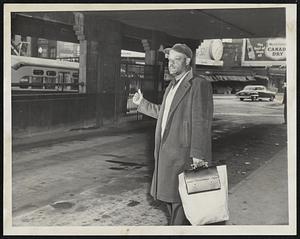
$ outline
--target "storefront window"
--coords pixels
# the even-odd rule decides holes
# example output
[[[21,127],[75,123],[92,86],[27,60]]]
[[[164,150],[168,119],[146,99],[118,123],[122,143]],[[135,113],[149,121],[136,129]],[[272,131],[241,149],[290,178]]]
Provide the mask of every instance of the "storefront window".
[[[56,48],[52,47],[51,49],[50,47],[50,53],[49,57],[53,59],[56,59]]]

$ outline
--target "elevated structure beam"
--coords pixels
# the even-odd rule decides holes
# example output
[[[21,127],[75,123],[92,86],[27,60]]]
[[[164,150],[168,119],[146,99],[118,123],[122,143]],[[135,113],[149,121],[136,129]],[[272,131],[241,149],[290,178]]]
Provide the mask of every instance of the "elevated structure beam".
[[[68,42],[79,43],[74,31],[72,25],[54,22],[21,15],[19,14],[12,14],[12,23],[11,30],[12,34],[35,37],[38,38],[43,38],[51,40],[55,40]]]

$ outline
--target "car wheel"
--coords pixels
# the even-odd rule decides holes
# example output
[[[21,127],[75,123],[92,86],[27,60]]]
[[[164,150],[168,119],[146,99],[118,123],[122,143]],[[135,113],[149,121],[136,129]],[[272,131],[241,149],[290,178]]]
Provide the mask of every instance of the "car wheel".
[[[269,100],[269,101],[273,101],[274,100],[274,96],[271,96]]]
[[[251,101],[254,101],[256,97],[252,96],[251,99]]]
[[[241,98],[240,97],[240,101],[243,101],[245,99]]]

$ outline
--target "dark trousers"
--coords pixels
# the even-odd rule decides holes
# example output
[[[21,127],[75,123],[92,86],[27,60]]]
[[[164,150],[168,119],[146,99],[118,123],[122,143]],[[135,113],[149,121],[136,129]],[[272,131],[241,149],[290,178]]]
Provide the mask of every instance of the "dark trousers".
[[[169,225],[191,225],[185,215],[182,204],[180,203],[166,203],[167,208],[169,213]]]

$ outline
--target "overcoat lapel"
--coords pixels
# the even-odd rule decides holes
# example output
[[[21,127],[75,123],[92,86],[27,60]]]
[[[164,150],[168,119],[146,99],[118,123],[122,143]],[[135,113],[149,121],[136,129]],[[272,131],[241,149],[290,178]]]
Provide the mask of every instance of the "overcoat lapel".
[[[166,89],[161,106],[161,107],[158,118],[156,128],[155,137],[155,141],[156,145],[155,149],[156,153],[155,151],[156,158],[158,158],[158,152],[160,147],[161,139],[161,130],[162,116],[164,111],[165,105],[166,97],[168,94],[171,88],[171,85],[169,85]]]
[[[170,118],[171,118],[173,113],[177,107],[180,102],[188,91],[190,89],[191,85],[189,81],[193,78],[193,74],[191,70],[190,73],[188,73],[183,81],[178,88],[173,99],[168,116],[168,118],[166,124],[165,132],[163,137],[163,141],[164,140],[166,133],[166,131],[169,125]]]

